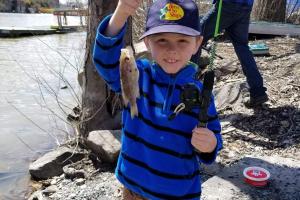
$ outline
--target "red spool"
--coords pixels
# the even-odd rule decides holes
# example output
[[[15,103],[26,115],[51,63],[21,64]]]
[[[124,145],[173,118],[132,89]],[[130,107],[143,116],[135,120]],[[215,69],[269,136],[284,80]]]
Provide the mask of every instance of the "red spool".
[[[249,184],[256,187],[263,187],[267,185],[270,177],[270,173],[269,171],[265,169],[260,167],[252,166],[253,167],[248,167],[244,169],[243,174],[245,178],[244,181]]]

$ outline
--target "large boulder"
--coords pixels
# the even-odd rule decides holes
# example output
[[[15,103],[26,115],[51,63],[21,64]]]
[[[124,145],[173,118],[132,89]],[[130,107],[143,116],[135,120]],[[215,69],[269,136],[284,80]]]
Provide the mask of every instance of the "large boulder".
[[[59,147],[58,149],[47,153],[32,163],[31,163],[29,167],[29,171],[32,177],[37,180],[46,179],[56,176],[57,176],[63,173],[63,167],[68,164],[79,161],[83,158],[84,158],[85,154],[74,151],[74,150],[67,147]]]
[[[97,157],[106,162],[111,163],[115,163],[118,157],[120,151],[121,145],[121,130],[96,130],[98,131],[93,131],[89,133],[86,143],[86,144],[90,150],[91,149],[97,156]]]

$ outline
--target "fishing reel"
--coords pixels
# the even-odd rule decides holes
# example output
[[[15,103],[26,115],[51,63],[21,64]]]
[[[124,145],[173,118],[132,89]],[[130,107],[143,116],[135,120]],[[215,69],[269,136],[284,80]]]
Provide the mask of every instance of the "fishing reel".
[[[206,127],[207,122],[209,117],[208,116],[208,109],[213,88],[214,80],[214,71],[210,70],[206,72],[205,72],[202,91],[200,92],[199,88],[193,83],[189,83],[183,86],[183,90],[180,96],[181,102],[175,109],[173,113],[169,116],[169,120],[173,119],[177,116],[180,111],[185,110],[190,111],[194,108],[196,107],[200,108],[200,111],[198,115],[199,122],[198,127]]]
[[[199,107],[201,103],[201,94],[199,88],[193,83],[189,83],[183,86],[183,90],[180,96],[181,102],[185,104],[185,108],[187,111],[191,111],[193,107]]]
[[[181,92],[180,97],[181,103],[176,107],[174,111],[168,118],[170,120],[174,119],[179,113],[180,112],[184,110],[189,111],[196,107],[199,107],[201,103],[201,94],[199,88],[193,83],[188,83],[182,87],[183,91]]]

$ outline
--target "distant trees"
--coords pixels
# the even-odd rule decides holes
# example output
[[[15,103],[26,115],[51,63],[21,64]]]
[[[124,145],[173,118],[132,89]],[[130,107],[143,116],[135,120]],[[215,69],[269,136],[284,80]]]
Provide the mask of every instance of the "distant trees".
[[[23,1],[26,5],[35,6],[50,8],[53,7],[58,7],[59,5],[59,0],[23,0]]]
[[[87,4],[87,0],[66,0],[66,2],[65,6],[69,7],[70,8],[83,8],[85,4],[86,5]]]
[[[38,11],[40,7],[48,8],[52,8],[59,7],[59,0],[0,0],[0,12],[30,12],[30,8],[32,10]]]
[[[275,0],[277,1],[271,0],[256,0],[253,7],[252,16],[254,20],[258,21],[263,20],[261,21],[278,22],[284,22],[286,17],[286,5],[287,1],[285,0]]]
[[[10,0],[0,0],[0,12],[6,12],[10,10],[11,9],[12,1]]]

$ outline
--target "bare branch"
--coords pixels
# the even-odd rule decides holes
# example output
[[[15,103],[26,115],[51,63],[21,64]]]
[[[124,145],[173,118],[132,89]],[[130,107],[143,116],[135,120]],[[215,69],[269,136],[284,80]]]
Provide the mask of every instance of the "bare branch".
[[[58,138],[55,137],[50,133],[44,129],[32,120],[20,110],[14,105],[6,99],[7,103],[10,105],[19,113],[26,119],[32,123],[34,125],[45,133],[50,137],[54,139],[55,139],[55,140],[58,146],[59,144],[60,146],[60,142],[56,139]]]

